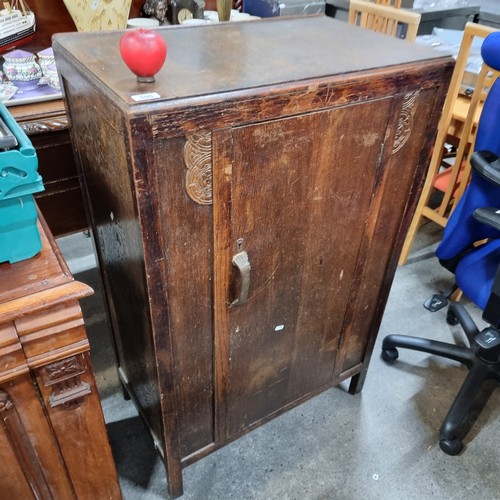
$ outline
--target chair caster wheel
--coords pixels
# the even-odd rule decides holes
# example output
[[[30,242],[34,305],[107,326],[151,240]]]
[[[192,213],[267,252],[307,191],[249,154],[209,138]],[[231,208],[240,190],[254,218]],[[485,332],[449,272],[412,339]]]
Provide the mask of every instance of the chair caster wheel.
[[[398,350],[395,348],[390,348],[388,349],[383,349],[381,353],[381,356],[383,360],[389,363],[391,363],[398,359],[399,355]]]
[[[446,316],[446,321],[449,325],[454,326],[458,324],[459,322],[455,314],[449,309]]]
[[[439,445],[442,451],[447,454],[452,456],[457,455],[460,453],[463,447],[461,440],[457,438],[452,439],[440,439]]]

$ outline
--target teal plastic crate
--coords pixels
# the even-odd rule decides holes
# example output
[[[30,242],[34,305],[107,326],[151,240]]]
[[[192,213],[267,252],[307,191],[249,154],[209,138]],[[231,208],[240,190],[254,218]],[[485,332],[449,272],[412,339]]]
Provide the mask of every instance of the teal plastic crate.
[[[7,149],[0,150],[0,262],[8,262],[13,263],[33,257],[41,250],[42,245],[37,225],[37,212],[33,194],[44,190],[42,179],[37,171],[38,163],[36,152],[29,139],[10,114],[4,105],[0,102],[0,116],[5,124],[16,140],[17,144]]]

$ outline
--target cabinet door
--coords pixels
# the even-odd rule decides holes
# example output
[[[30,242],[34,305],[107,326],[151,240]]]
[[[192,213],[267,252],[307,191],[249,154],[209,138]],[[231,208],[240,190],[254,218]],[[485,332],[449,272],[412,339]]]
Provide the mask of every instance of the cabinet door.
[[[391,113],[391,98],[216,132],[213,137],[214,151],[215,331],[216,366],[216,385],[220,438],[224,439],[249,427],[310,393],[327,387],[331,382],[346,309],[358,261],[358,251],[364,232],[373,189],[381,173],[381,159],[388,120]],[[247,283],[249,296],[244,304],[234,302],[244,298]],[[241,269],[232,263],[233,257],[238,254]]]
[[[30,374],[26,373],[0,385],[0,457],[2,480],[0,498],[11,499],[74,499],[75,495],[55,437],[40,400],[36,387]]]

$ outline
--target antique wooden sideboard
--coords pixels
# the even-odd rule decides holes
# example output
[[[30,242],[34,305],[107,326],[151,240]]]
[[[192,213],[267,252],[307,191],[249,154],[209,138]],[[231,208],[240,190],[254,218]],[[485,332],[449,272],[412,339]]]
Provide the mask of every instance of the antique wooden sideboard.
[[[87,222],[83,205],[81,190],[74,159],[69,133],[69,126],[62,98],[50,101],[11,106],[8,109],[29,137],[37,151],[39,162],[39,171],[44,181],[45,191],[35,197],[54,235],[58,236],[87,229]],[[22,45],[21,49],[36,53],[51,46],[53,33],[74,32],[76,28],[62,0],[28,0],[28,4],[35,14],[37,23],[37,28],[34,39],[27,45]],[[131,17],[139,16],[144,0],[133,0],[130,13]]]
[[[182,468],[288,409],[350,377],[352,393],[361,389],[405,234],[428,161],[438,119],[454,62],[450,57],[320,16],[159,29],[168,46],[168,57],[154,84],[140,84],[125,66],[118,52],[119,33],[56,36],[54,45],[72,125],[72,138],[78,152],[117,350],[120,377],[144,419],[166,463],[170,494],[182,494]]]
[[[41,220],[40,227],[43,249],[36,257],[13,264],[0,264],[0,440],[1,498],[10,499],[120,499],[121,495],[90,360],[88,341],[78,300],[94,293],[90,287],[74,280],[45,222]]]

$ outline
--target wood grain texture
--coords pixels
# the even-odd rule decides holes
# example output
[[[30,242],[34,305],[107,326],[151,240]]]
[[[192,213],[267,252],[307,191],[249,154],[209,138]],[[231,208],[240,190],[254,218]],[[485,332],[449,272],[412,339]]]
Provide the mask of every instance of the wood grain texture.
[[[19,338],[14,324],[10,322],[3,322],[0,326],[0,383],[10,379],[16,375],[20,375],[29,371]]]
[[[53,431],[58,439],[58,443],[77,499],[93,499],[97,498],[120,499],[121,495],[113,459],[109,445],[102,411],[88,352],[67,358],[35,370],[35,375]],[[61,391],[61,383],[63,391],[76,386],[83,387],[87,390],[70,393],[61,404],[54,405],[54,389],[58,384]],[[64,372],[58,375],[62,363],[64,363]]]
[[[206,26],[169,26],[158,30],[166,42],[169,49],[167,60],[161,71],[156,76],[156,83],[146,88],[158,93],[163,104],[173,108],[183,106],[183,99],[192,99],[192,105],[208,100],[221,100],[221,93],[242,92],[257,88],[363,71],[376,70],[382,67],[436,60],[435,51],[355,27],[325,16],[307,16],[303,18],[268,19],[249,23],[223,23]],[[132,100],[132,95],[143,93],[145,89],[125,65],[119,54],[116,33],[96,33],[91,35],[65,34],[56,36],[53,44],[55,52],[70,51],[75,60],[84,61],[88,72],[108,89],[109,97],[131,108],[140,108],[143,104]],[[349,44],[338,42],[349,38]],[[226,40],[232,40],[229,48]],[[192,46],[197,50],[193,56]]]
[[[113,54],[117,34],[56,37],[55,46],[92,219],[122,375],[166,462],[170,491],[174,496],[183,492],[180,469],[316,394],[352,376],[351,390],[361,390],[397,260],[397,255],[419,188],[453,63],[451,59],[375,34],[365,34],[322,17],[299,19],[282,19],[205,29],[176,27],[162,30],[172,56],[152,87],[139,86]],[[232,263],[235,253],[245,250],[250,262],[248,302],[231,308],[245,281]],[[159,92],[160,98],[136,104],[130,97],[148,90]],[[197,45],[200,57],[186,60],[185,54]],[[230,35],[235,42],[229,51],[224,43]],[[217,61],[207,52],[220,47]],[[193,176],[193,165],[202,166]]]
[[[93,293],[91,288],[74,280],[51,233],[40,214],[39,228],[43,246],[40,254],[31,259],[11,264],[1,264],[2,282],[0,286],[0,417],[2,424],[0,431],[0,457],[2,465],[2,494],[7,498],[66,499],[122,498],[88,353],[89,346],[78,300]]]
[[[190,198],[186,189],[187,170],[182,160],[186,141],[179,139],[172,141],[155,141],[153,163],[159,167],[155,169],[155,190],[158,194],[158,223],[162,272],[169,317],[168,321],[172,345],[170,352],[176,352],[175,369],[178,379],[177,394],[180,444],[184,457],[213,442],[213,367],[212,304],[210,299],[213,272],[210,252],[200,255],[199,249],[212,247],[211,205],[201,205]],[[175,314],[180,310],[191,311],[186,315]],[[165,302],[158,304],[158,308],[165,308]]]
[[[228,424],[227,437],[241,430],[301,396],[330,382],[345,310],[372,191],[379,164],[380,146],[383,142],[391,100],[368,104],[239,128],[234,131],[233,175],[231,179],[231,218],[216,221],[216,225],[230,224],[233,234],[227,259],[231,257],[238,239],[243,238],[252,266],[252,286],[248,304],[231,310],[228,339],[231,370],[227,377],[230,387],[227,403],[231,420]],[[345,168],[345,158],[355,159]],[[265,176],[265,184],[259,185],[258,178]],[[280,221],[275,224],[264,224],[265,220]],[[315,140],[322,135],[322,141]]]
[[[231,219],[231,192],[232,170],[232,134],[230,128],[213,133],[213,140],[216,145],[214,157],[214,163],[218,167],[214,170],[213,179],[213,192],[217,202],[214,206],[213,217],[214,251],[214,281],[213,286],[214,294],[213,298],[214,316],[214,342],[215,394],[216,442],[222,442],[226,439],[227,417],[228,410],[226,406],[229,382],[230,364],[230,351],[228,331],[230,318],[228,306],[230,302],[231,276],[232,269],[231,258],[236,251],[236,245],[232,233],[232,226],[228,223]]]
[[[20,330],[23,324],[29,324],[34,322],[37,326],[28,330],[27,334],[35,330],[41,325],[47,325],[46,319],[38,320],[50,314],[51,308],[58,308],[64,310],[64,304],[71,300],[77,300],[92,294],[93,290],[85,284],[75,281],[70,272],[58,246],[49,231],[44,219],[40,217],[38,225],[42,242],[42,248],[41,252],[28,261],[29,265],[24,261],[12,265],[7,263],[0,264],[0,269],[3,279],[0,289],[0,316],[5,323],[17,320]],[[79,308],[78,308],[79,326],[83,325]],[[35,337],[35,345],[40,341],[40,334]],[[19,336],[19,330],[15,331]],[[85,336],[84,332],[81,340]]]
[[[401,220],[393,217],[395,212],[403,215],[409,198],[399,196],[400,192],[411,192],[415,183],[420,183],[429,149],[423,149],[427,128],[427,120],[431,117],[436,98],[435,91],[421,92],[416,103],[415,115],[423,119],[414,122],[411,132],[411,141],[394,153],[393,145],[397,143],[399,117],[404,110],[405,95],[401,95],[395,100],[388,128],[388,147],[383,153],[384,170],[380,170],[376,183],[373,188],[373,198],[372,207],[369,213],[362,246],[360,250],[360,262],[364,265],[358,268],[354,281],[360,284],[354,287],[349,302],[350,306],[348,310],[343,343],[336,369],[339,374],[363,362],[367,346],[366,339],[358,333],[370,330],[377,331],[383,310],[380,306],[387,298],[382,299],[379,294],[384,293],[391,287],[379,285],[385,283],[386,277],[392,275],[392,254],[386,251],[387,240],[398,243],[398,233],[401,229]],[[401,169],[401,165],[406,165],[411,162],[415,165],[414,169]]]
[[[7,455],[2,455],[2,472],[5,468],[7,477],[17,475],[19,469],[24,477],[19,483],[3,482],[3,491],[19,492],[29,490],[26,497],[14,495],[10,498],[74,498],[74,491],[56,440],[38,398],[37,391],[30,374],[24,374],[3,384],[0,388],[1,393],[6,394],[6,399],[10,405],[10,409],[4,409],[1,416],[4,420],[4,431],[15,459],[11,462],[6,462]]]
[[[171,186],[161,183],[160,172],[147,166],[154,164],[156,159],[156,151],[152,148],[153,138],[144,123],[144,116],[131,123],[131,139],[130,150],[135,151],[134,160],[135,169],[133,185],[137,199],[138,224],[141,231],[141,241],[136,241],[144,250],[145,288],[153,336],[154,359],[150,360],[157,371],[157,382],[160,389],[160,422],[154,422],[162,428],[161,438],[163,442],[162,454],[169,479],[168,484],[168,491],[171,497],[180,496],[183,492],[179,421],[178,390],[176,372],[177,368],[175,358],[176,346],[171,329],[166,325],[171,325],[176,317],[169,302],[171,294],[173,282],[169,278],[166,267],[170,264],[169,257],[165,251],[164,241],[165,233],[161,231],[163,215],[160,209],[165,190]],[[143,371],[139,362],[138,373],[142,375]],[[138,258],[135,262],[140,265]]]
[[[66,82],[69,106],[73,109],[72,121],[77,119],[80,125],[79,132],[71,137],[79,153],[82,179],[85,183],[86,196],[90,199],[100,198],[101,204],[89,206],[89,214],[96,240],[96,248],[100,262],[107,264],[100,266],[104,286],[108,299],[107,306],[113,332],[127,331],[127,335],[114,335],[120,373],[127,374],[125,382],[130,389],[132,398],[136,398],[160,447],[164,447],[164,442],[158,374],[154,338],[139,333],[151,331],[150,309],[146,286],[146,277],[141,229],[137,221],[137,209],[134,187],[130,174],[123,134],[117,131],[121,123],[107,100],[81,82]],[[107,118],[103,121],[94,120],[102,111]],[[135,395],[135,387],[143,388]],[[105,164],[112,167],[101,170]]]

